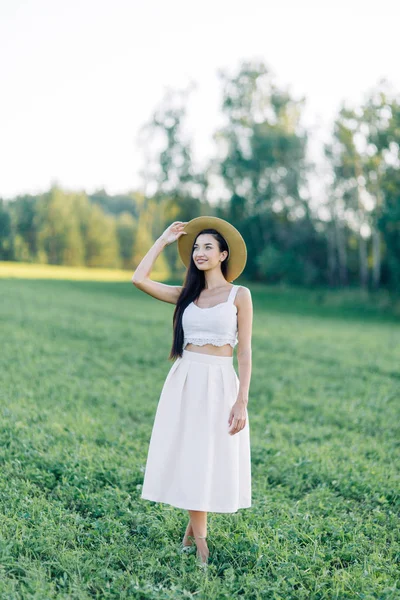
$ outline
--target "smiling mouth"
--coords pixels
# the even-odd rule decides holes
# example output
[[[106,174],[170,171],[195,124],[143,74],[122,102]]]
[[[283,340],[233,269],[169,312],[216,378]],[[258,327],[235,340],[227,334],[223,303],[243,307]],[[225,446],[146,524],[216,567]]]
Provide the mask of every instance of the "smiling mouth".
[[[198,264],[203,263],[208,261],[205,260],[198,260],[196,261]]]

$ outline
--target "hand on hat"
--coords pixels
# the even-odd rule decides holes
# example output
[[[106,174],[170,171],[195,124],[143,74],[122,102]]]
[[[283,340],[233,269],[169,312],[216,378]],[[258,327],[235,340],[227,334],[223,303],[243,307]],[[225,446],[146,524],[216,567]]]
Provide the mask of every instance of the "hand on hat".
[[[168,226],[160,237],[166,245],[169,245],[178,239],[181,235],[185,235],[187,234],[183,229],[187,222],[183,222],[177,221]]]

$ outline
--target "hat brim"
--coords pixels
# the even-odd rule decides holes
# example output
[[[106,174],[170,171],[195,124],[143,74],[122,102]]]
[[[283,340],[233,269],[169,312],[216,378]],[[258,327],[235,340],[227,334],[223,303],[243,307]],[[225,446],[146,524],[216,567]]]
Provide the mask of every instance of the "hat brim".
[[[185,235],[181,235],[178,239],[178,251],[183,264],[188,268],[190,264],[193,244],[199,232],[204,229],[209,228],[214,228],[224,237],[228,245],[229,251],[226,279],[230,282],[237,278],[241,274],[245,267],[247,260],[247,250],[245,242],[239,231],[235,227],[225,220],[214,216],[201,216],[193,219],[184,226]]]

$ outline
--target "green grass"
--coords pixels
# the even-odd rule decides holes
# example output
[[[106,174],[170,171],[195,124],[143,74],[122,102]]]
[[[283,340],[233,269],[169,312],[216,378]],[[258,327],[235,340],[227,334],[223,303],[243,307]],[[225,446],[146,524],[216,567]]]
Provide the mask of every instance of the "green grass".
[[[11,261],[0,261],[0,278],[44,279],[80,280],[87,281],[130,281],[134,270],[125,270],[121,269],[84,267],[31,263]],[[154,269],[153,274],[158,279],[164,279],[167,275],[161,270]]]
[[[384,309],[330,293],[283,290],[250,284],[254,301],[253,368],[248,410],[251,432],[253,507],[231,515],[209,513],[208,541],[210,550],[210,572],[205,576],[195,564],[195,556],[177,553],[187,522],[187,511],[139,499],[152,424],[161,388],[170,366],[171,323],[173,307],[140,292],[129,282],[96,282],[2,278],[0,282],[1,363],[0,480],[0,598],[71,599],[113,598],[162,599],[189,598],[219,599],[385,599],[400,598],[399,468],[400,320]]]

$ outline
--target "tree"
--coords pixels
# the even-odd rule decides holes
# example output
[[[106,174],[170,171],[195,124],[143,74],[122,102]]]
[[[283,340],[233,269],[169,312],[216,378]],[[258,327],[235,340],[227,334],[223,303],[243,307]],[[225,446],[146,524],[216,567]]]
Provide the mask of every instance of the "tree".
[[[372,277],[371,284],[375,290],[379,287],[381,279],[382,253],[384,249],[381,226],[385,219],[381,219],[385,211],[385,207],[396,179],[393,167],[400,168],[399,153],[400,136],[399,117],[399,102],[394,97],[389,85],[385,80],[381,80],[368,94],[363,104],[355,109],[342,107],[335,122],[333,142],[327,150],[327,154],[331,159],[335,173],[334,194],[342,205],[341,218],[356,233],[359,253],[359,271],[360,283],[365,289],[370,283],[370,264]],[[371,256],[370,261],[367,243],[371,240]],[[392,189],[388,182],[388,174],[392,183]],[[389,214],[395,215],[390,209]]]
[[[86,228],[85,243],[85,262],[88,267],[98,267],[115,268],[121,266],[117,236],[116,225],[115,219],[111,216],[105,214],[99,206],[95,205],[91,205]]]
[[[153,200],[146,200],[143,204],[137,225],[133,251],[133,267],[136,268],[144,256],[154,243],[155,238],[154,238],[152,233],[155,215],[157,214],[157,203]],[[154,266],[158,265],[154,270],[155,273],[159,273],[163,278],[167,278],[170,274],[170,270],[168,264],[165,254],[162,252],[159,256]]]
[[[249,244],[248,262],[245,270],[249,275],[260,276],[261,272],[268,273],[268,257],[272,257],[274,253],[264,253],[265,260],[256,260],[269,244],[276,245],[279,226],[296,220],[309,214],[306,186],[306,176],[309,166],[306,159],[307,135],[301,126],[300,120],[304,99],[298,101],[291,98],[290,94],[276,85],[269,70],[263,62],[243,62],[238,71],[232,75],[223,71],[218,72],[223,85],[222,111],[227,122],[214,135],[218,150],[216,159],[211,166],[209,172],[220,178],[227,192],[228,202],[221,202],[219,213],[233,222],[247,239]]]
[[[3,199],[0,198],[0,260],[13,260],[13,242],[12,229],[11,218],[10,213]]]
[[[400,168],[399,152],[400,136],[400,116],[398,100],[393,97],[393,93],[387,81],[382,79],[369,95],[362,112],[362,124],[365,135],[365,142],[366,146],[364,171],[366,180],[366,187],[370,195],[372,202],[371,218],[372,234],[372,284],[375,289],[379,287],[381,279],[382,241],[382,233],[380,228],[381,219],[385,210],[385,202],[391,202],[390,186],[385,192],[388,172],[391,180],[394,184],[397,178],[393,167]],[[391,213],[394,217],[396,213]]]
[[[117,216],[116,229],[119,248],[119,254],[121,258],[123,269],[131,269],[134,267],[133,262],[133,258],[134,240],[136,236],[136,223],[131,214],[127,212],[124,212]]]
[[[366,204],[367,198],[363,173],[363,159],[360,147],[360,112],[342,106],[334,124],[333,141],[326,151],[333,164],[334,177],[333,188],[336,201],[334,207],[335,214],[340,210],[340,214],[344,214],[351,228],[356,232],[359,252],[359,278],[361,287],[366,288],[368,284],[367,237],[370,232],[370,226],[368,210]],[[340,239],[340,246],[343,253],[344,243]],[[338,225],[337,229],[342,235],[342,228]]]
[[[248,217],[266,209],[271,210],[275,202],[282,206],[286,206],[296,214],[304,214],[304,210],[297,212],[299,205],[305,208],[302,195],[306,182],[306,163],[305,156],[307,135],[300,127],[300,117],[304,100],[294,101],[287,92],[278,88],[273,82],[267,67],[262,63],[245,62],[241,66],[237,75],[230,76],[224,71],[218,72],[224,85],[222,109],[227,119],[227,124],[216,132],[215,138],[220,147],[221,158],[218,164],[220,173],[228,190],[235,199],[246,198],[245,208]]]
[[[78,209],[79,200],[74,193],[67,193],[54,185],[50,191],[39,197],[35,210],[34,225],[37,231],[37,254],[39,262],[47,262],[51,264],[78,266],[84,264],[84,246]]]
[[[203,198],[206,186],[206,180],[202,173],[195,171],[193,164],[191,143],[184,131],[187,98],[195,87],[192,82],[184,91],[168,89],[159,105],[148,123],[141,128],[139,136],[140,149],[146,163],[140,173],[143,179],[143,192],[147,197],[169,194]]]

